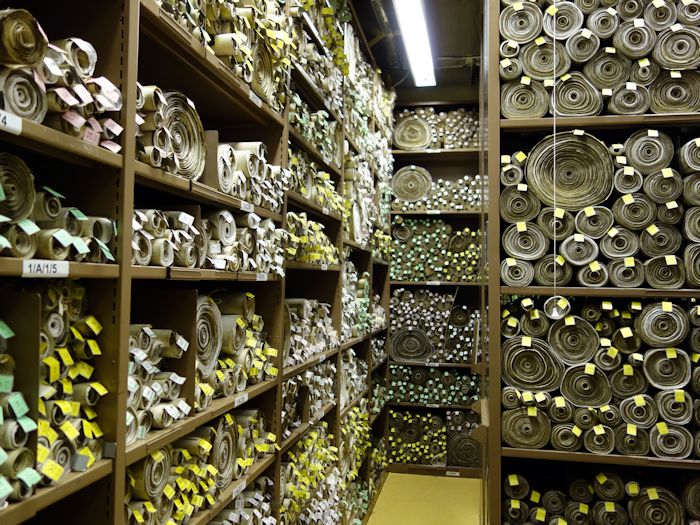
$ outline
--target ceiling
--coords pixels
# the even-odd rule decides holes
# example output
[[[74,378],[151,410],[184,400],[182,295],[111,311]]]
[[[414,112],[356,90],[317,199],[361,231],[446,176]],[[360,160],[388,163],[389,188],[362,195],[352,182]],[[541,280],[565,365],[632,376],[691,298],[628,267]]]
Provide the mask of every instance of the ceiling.
[[[457,103],[478,101],[479,58],[481,51],[482,19],[482,0],[422,0],[427,22],[435,71],[437,86],[432,88],[415,88],[405,52],[394,9],[394,0],[350,0],[366,39],[367,45],[384,75],[385,84],[394,87],[397,92],[399,103],[446,101]]]

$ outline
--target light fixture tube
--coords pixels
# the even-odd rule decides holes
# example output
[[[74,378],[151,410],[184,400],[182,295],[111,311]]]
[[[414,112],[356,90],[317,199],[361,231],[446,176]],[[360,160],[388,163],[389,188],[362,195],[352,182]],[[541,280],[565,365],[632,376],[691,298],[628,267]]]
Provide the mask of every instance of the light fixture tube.
[[[432,56],[425,17],[421,0],[394,0],[394,5],[398,20],[400,30],[413,78],[416,87],[427,87],[436,85]]]

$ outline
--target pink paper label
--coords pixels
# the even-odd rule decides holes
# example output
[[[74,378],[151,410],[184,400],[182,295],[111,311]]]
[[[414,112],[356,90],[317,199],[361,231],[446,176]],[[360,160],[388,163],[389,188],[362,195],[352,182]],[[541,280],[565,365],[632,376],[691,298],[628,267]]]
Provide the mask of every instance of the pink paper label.
[[[118,136],[122,133],[123,129],[123,127],[121,126],[116,122],[110,118],[108,118],[104,123],[104,127],[112,133],[113,135]]]
[[[77,129],[81,128],[86,122],[84,118],[77,113],[69,110],[63,113],[62,116],[63,120],[67,121]]]
[[[100,134],[96,131],[90,127],[86,127],[84,131],[83,137],[83,141],[96,146],[99,144]]]
[[[54,89],[55,92],[60,99],[70,106],[76,106],[80,104],[80,103],[65,87],[59,87]]]
[[[112,141],[108,140],[104,140],[99,144],[103,147],[114,153],[118,153],[121,149],[120,145]]]

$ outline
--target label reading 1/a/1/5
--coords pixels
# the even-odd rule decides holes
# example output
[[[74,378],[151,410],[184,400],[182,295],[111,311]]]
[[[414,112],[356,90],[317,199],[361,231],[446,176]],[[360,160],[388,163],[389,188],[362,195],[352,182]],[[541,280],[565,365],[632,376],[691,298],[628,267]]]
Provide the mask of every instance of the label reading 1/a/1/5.
[[[34,259],[29,260],[24,260],[22,268],[22,277],[29,278],[63,278],[69,276],[69,261],[58,261]]]

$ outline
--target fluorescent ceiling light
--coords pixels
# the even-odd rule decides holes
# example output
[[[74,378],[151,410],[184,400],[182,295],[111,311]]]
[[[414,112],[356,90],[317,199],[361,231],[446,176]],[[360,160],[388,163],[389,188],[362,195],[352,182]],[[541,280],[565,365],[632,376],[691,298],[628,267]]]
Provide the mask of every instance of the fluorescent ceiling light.
[[[398,20],[401,34],[416,88],[421,87],[435,86],[436,84],[433,68],[432,56],[425,17],[421,0],[394,0],[394,5]]]

